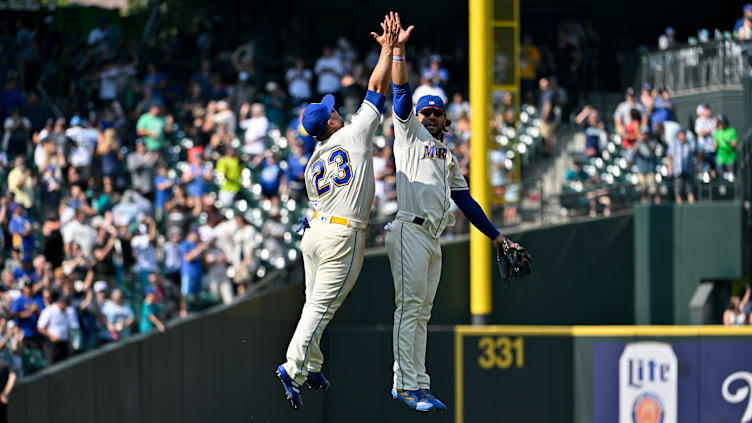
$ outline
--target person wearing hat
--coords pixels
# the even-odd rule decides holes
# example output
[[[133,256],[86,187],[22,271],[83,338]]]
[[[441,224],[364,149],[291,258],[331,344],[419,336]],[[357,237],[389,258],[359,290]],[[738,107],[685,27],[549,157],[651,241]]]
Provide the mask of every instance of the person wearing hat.
[[[738,135],[736,129],[731,125],[726,115],[720,114],[717,119],[717,123],[718,129],[715,131],[713,139],[717,149],[716,159],[719,173],[723,175],[726,179],[733,181],[734,178],[735,166],[737,160],[736,149],[738,142]]]
[[[427,326],[440,278],[442,257],[439,239],[445,228],[454,224],[454,217],[450,210],[452,199],[475,227],[491,239],[495,248],[500,248],[505,239],[488,219],[484,212],[470,195],[468,184],[462,175],[458,161],[444,141],[444,135],[451,123],[447,118],[443,100],[439,96],[429,95],[419,98],[413,112],[410,97],[410,90],[405,62],[405,44],[413,30],[413,26],[403,29],[398,14],[393,16],[400,32],[398,42],[393,51],[394,63],[392,76],[394,97],[394,154],[397,176],[397,199],[399,210],[394,221],[387,224],[386,249],[391,268],[395,290],[395,306],[393,332],[394,373],[391,394],[411,409],[418,411],[445,410],[447,406],[434,396],[430,388],[430,378],[425,369]]]
[[[166,329],[164,323],[160,320],[158,316],[161,312],[163,307],[156,299],[156,295],[157,293],[154,287],[150,286],[146,289],[141,312],[141,318],[139,324],[139,333],[147,333],[156,328],[160,332],[164,332]]]
[[[44,305],[40,296],[35,296],[33,292],[33,282],[27,278],[22,278],[20,282],[22,295],[15,299],[11,305],[10,312],[10,317],[13,318],[18,327],[22,329],[24,333],[24,345],[29,347],[38,348],[40,343],[39,333],[37,329],[37,321],[40,313]]]
[[[629,87],[625,92],[625,100],[617,105],[617,107],[614,113],[614,121],[616,132],[620,135],[624,135],[626,129],[626,125],[631,121],[632,117],[631,110],[635,109],[639,111],[641,116],[646,116],[646,110],[642,103],[636,101],[634,88]]]
[[[700,104],[697,108],[697,118],[695,121],[694,131],[697,136],[698,148],[702,161],[708,165],[712,177],[715,178],[717,173],[716,164],[716,147],[714,139],[714,134],[716,130],[717,123],[708,104]]]
[[[749,40],[752,35],[752,4],[747,3],[743,7],[743,17],[739,18],[736,22],[734,28],[734,32],[740,40]]]
[[[360,108],[347,127],[335,107],[335,98],[328,93],[320,102],[308,105],[303,113],[302,124],[307,132],[319,141],[304,174],[308,196],[314,205],[313,219],[304,231],[301,247],[305,271],[306,299],[298,324],[287,350],[285,362],[277,367],[276,372],[281,381],[288,400],[295,409],[303,406],[300,391],[303,382],[314,388],[327,389],[330,384],[322,374],[323,356],[319,343],[324,330],[353,287],[360,272],[364,257],[365,235],[374,197],[373,137],[379,123],[390,78],[392,63],[392,50],[397,38],[397,30],[393,19],[387,16],[382,24],[383,34],[370,33],[381,46],[379,60],[369,79],[368,90]]]

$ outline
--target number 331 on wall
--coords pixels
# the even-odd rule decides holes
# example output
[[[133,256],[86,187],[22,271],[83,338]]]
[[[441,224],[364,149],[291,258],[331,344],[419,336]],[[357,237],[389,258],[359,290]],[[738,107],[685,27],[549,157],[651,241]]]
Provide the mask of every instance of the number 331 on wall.
[[[524,342],[522,337],[513,338],[503,337],[481,337],[478,343],[481,354],[478,358],[478,363],[481,368],[489,370],[495,367],[503,369],[509,369],[513,364],[518,368],[524,367]]]
[[[350,183],[352,176],[352,170],[349,155],[347,151],[341,148],[338,148],[332,151],[327,161],[330,164],[336,164],[338,172],[331,176],[332,183],[337,186],[344,186]],[[318,196],[320,197],[330,192],[332,188],[330,183],[320,184],[326,175],[326,165],[323,159],[318,159],[312,166],[313,178]]]

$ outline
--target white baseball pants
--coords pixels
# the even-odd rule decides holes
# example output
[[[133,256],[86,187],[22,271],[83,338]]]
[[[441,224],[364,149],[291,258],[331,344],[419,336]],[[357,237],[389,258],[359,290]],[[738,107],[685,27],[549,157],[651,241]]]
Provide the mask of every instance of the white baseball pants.
[[[430,318],[433,302],[440,279],[442,256],[439,240],[431,236],[427,230],[413,223],[397,220],[391,223],[392,229],[386,234],[386,248],[392,272],[395,290],[395,306],[393,333],[394,377],[394,388],[409,390],[426,389],[430,388],[430,378],[426,371],[425,361],[427,337],[427,325]]]
[[[286,353],[287,362],[283,365],[288,375],[298,384],[304,383],[309,372],[320,372],[324,358],[320,348],[320,340],[324,330],[354,285],[361,269],[363,261],[365,244],[365,232],[356,230],[346,226],[314,220],[310,222],[310,228],[306,229],[301,244],[305,273],[305,290],[306,298],[298,324]]]

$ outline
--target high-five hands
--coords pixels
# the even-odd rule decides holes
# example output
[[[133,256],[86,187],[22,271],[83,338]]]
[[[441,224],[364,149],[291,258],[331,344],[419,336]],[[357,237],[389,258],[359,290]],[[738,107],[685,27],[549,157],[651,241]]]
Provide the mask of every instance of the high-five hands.
[[[404,45],[409,38],[414,28],[413,24],[406,29],[403,29],[401,23],[399,13],[390,12],[390,15],[393,19],[399,31],[397,43],[399,45]]]
[[[390,12],[390,15],[385,15],[384,21],[380,24],[382,28],[383,32],[380,36],[376,32],[371,32],[371,36],[384,48],[393,48],[397,43],[399,35],[399,27],[395,20],[395,16],[393,12]]]

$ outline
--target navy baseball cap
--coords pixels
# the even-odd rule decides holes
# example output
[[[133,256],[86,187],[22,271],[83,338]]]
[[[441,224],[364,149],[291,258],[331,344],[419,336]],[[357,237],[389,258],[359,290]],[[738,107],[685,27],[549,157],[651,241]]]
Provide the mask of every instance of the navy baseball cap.
[[[305,108],[301,121],[303,127],[308,134],[314,137],[321,135],[326,128],[331,113],[334,108],[334,95],[328,94],[321,99],[321,103],[312,103]]]
[[[444,103],[441,97],[436,96],[432,95],[425,95],[420,98],[417,103],[416,108],[416,114],[421,112],[420,111],[425,108],[436,108],[446,112]]]
[[[752,4],[747,3],[743,8],[743,13],[746,13],[752,11]]]

